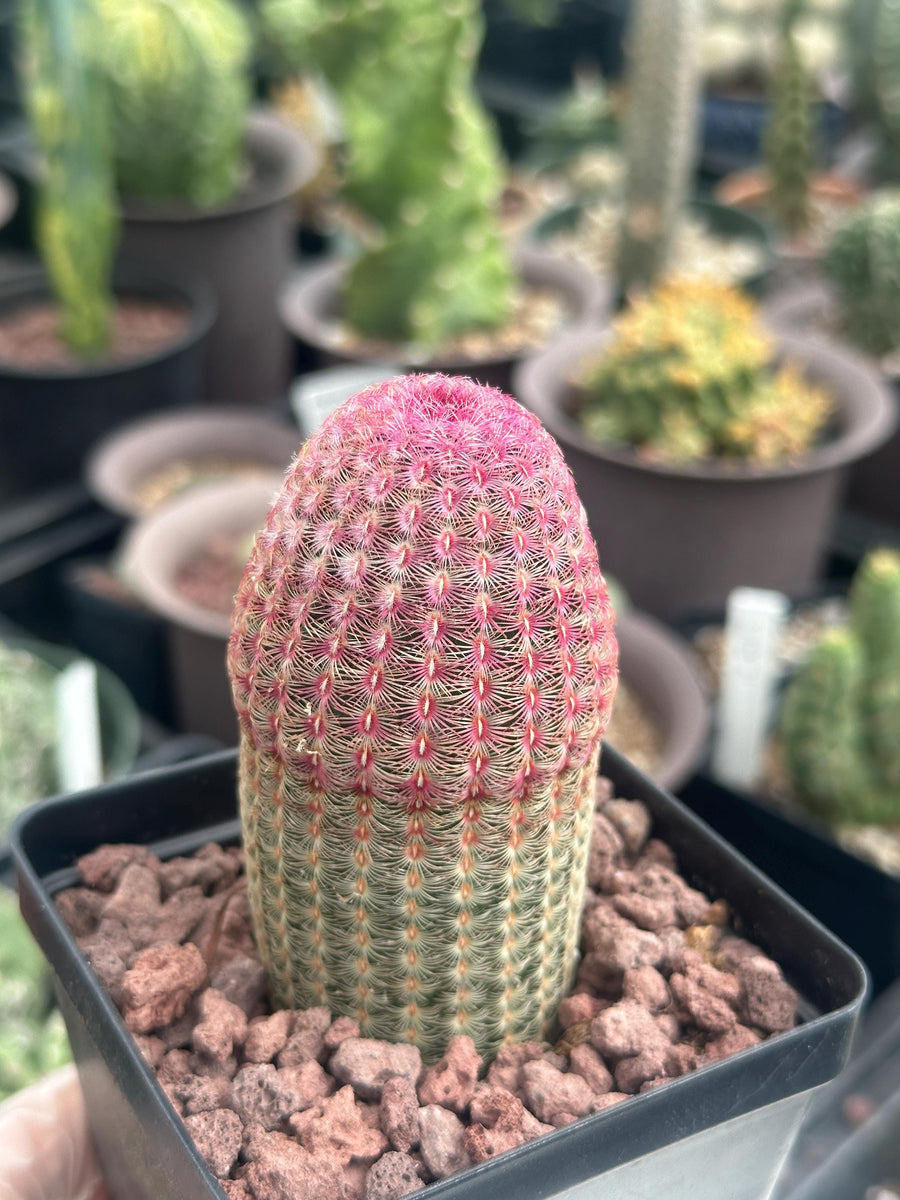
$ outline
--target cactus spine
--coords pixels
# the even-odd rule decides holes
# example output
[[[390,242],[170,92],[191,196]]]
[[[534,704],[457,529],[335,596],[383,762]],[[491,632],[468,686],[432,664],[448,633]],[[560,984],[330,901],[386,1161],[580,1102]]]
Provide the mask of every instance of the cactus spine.
[[[512,272],[494,216],[504,180],[495,139],[474,92],[472,77],[482,31],[478,0],[439,4],[429,0],[347,0],[336,13],[332,0],[313,0],[301,8],[291,0],[267,0],[263,10],[272,39],[296,70],[311,58],[340,100],[349,152],[344,195],[371,224],[371,238],[352,268],[344,297],[345,315],[354,328],[365,336],[433,348],[462,331],[500,325],[511,312]]]
[[[684,210],[695,157],[697,130],[703,0],[639,0],[633,5],[629,78],[629,97],[624,136],[627,165],[625,208],[619,258],[619,281],[622,294],[649,287],[667,267],[676,230]]]
[[[850,215],[834,233],[824,259],[824,267],[835,289],[843,327],[849,338],[862,349],[877,355],[884,355],[900,347],[900,190],[892,189],[874,195]]]
[[[117,234],[114,181],[108,127],[108,95],[95,55],[101,42],[92,0],[24,0],[21,13],[24,84],[29,117],[42,158],[36,222],[36,238],[47,273],[62,308],[61,335],[73,350],[87,357],[103,353],[109,341],[111,304],[110,275]]]
[[[812,85],[795,37],[793,26],[802,4],[788,0],[781,21],[778,56],[773,83],[770,121],[765,138],[764,150],[771,183],[769,206],[776,219],[790,235],[799,235],[807,229],[810,219],[810,180],[813,168],[813,138]]]
[[[562,454],[534,417],[497,390],[442,376],[409,376],[367,389],[349,401],[304,445],[256,543],[237,597],[228,663],[241,728],[240,793],[251,907],[257,936],[277,1005],[323,1004],[359,1019],[365,1034],[418,1044],[427,1060],[439,1056],[454,1033],[469,1033],[483,1055],[506,1041],[540,1036],[572,978],[584,885],[598,751],[615,688],[616,654],[612,613],[585,518]]]
[[[848,628],[827,631],[791,684],[785,701],[781,724],[781,738],[785,761],[798,797],[826,819],[854,824],[895,822],[900,818],[900,554],[887,550],[872,552],[859,569],[851,591],[851,618]]]
[[[124,194],[156,201],[178,199],[203,207],[228,201],[241,182],[246,115],[250,99],[250,37],[242,13],[233,0],[96,0],[101,18],[104,60],[111,96],[116,164],[119,186]]]

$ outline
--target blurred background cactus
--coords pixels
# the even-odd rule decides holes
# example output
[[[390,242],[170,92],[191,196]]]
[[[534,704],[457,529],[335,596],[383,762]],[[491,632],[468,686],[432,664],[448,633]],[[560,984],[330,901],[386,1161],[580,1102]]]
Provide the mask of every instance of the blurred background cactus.
[[[824,391],[806,382],[798,369],[790,364],[774,366],[774,343],[758,323],[755,305],[737,290],[703,280],[668,280],[634,302],[615,322],[612,341],[579,381],[582,403],[578,416],[585,429],[599,440],[636,445],[644,455],[660,460],[683,461],[720,456],[770,463],[797,457],[810,447],[826,422],[832,402]]]
[[[64,1022],[60,1013],[52,1008],[52,994],[45,960],[19,913],[18,899],[12,891],[0,888],[0,1100],[43,1077],[46,1073],[69,1061],[71,1054]]]
[[[0,642],[0,839],[5,838],[13,818],[27,805],[57,790],[58,780],[55,761],[55,752],[57,732],[55,702],[55,671],[25,650]]]
[[[888,549],[871,552],[860,567],[852,585],[850,621],[847,627],[826,632],[790,685],[783,708],[780,737],[784,760],[796,797],[825,819],[845,824],[888,824],[900,821],[900,554]]]
[[[428,1061],[440,1056],[453,1034],[470,1034],[483,1055],[505,1042],[543,1036],[573,975],[600,745],[616,687],[616,653],[612,612],[583,510],[559,448],[533,416],[495,389],[443,376],[406,376],[366,389],[341,407],[304,446],[256,542],[236,602],[228,662],[241,728],[240,790],[249,895],[256,933],[277,1007],[327,1004],[333,1012],[358,1018],[365,1035],[415,1043]]]
[[[652,0],[635,0],[631,17],[627,106],[624,122],[624,143],[627,162],[624,215],[618,266],[620,292],[649,287],[668,265],[679,220],[685,209],[696,153],[700,72],[700,41],[703,19],[703,0],[666,0],[665,5]]]
[[[344,196],[363,215],[368,227],[367,244],[353,265],[344,297],[344,316],[363,336],[435,348],[461,331],[499,326],[512,314],[512,270],[496,222],[504,175],[494,133],[473,91],[472,76],[483,31],[478,0],[459,0],[451,6],[424,0],[348,0],[337,12],[330,0],[314,0],[300,7],[291,0],[264,0],[263,13],[270,40],[293,70],[316,64],[340,101],[348,150]]]
[[[847,26],[845,40],[852,68],[855,101],[860,114],[873,124],[877,140],[877,176],[882,183],[900,181],[900,2],[896,0],[849,0],[846,17]]]
[[[766,91],[778,59],[779,30],[785,0],[707,0],[705,24],[702,41],[702,61],[704,76],[713,88],[725,92]],[[846,0],[806,0],[802,13],[798,14],[793,27],[794,40],[807,71],[815,81],[821,82],[842,66],[844,55],[842,20]]]
[[[201,207],[227,202],[243,182],[245,124],[251,96],[250,34],[240,7],[231,0],[95,0],[100,15],[102,52],[110,98],[117,178],[122,194],[148,200],[182,200]]]
[[[850,215],[834,233],[823,260],[824,268],[835,290],[842,329],[856,346],[879,357],[900,349],[900,190],[891,189],[875,193]]]
[[[781,14],[777,58],[772,84],[771,112],[764,143],[764,155],[770,178],[769,211],[777,223],[792,237],[804,233],[811,222],[810,187],[814,164],[814,128],[812,83],[795,35],[795,22],[803,10],[803,0],[786,0]]]
[[[110,277],[117,236],[116,203],[109,128],[108,95],[97,56],[103,44],[93,0],[22,0],[20,19],[22,70],[28,114],[41,159],[35,234],[42,260],[62,310],[61,335],[71,349],[88,358],[106,350],[110,336],[111,304]]]

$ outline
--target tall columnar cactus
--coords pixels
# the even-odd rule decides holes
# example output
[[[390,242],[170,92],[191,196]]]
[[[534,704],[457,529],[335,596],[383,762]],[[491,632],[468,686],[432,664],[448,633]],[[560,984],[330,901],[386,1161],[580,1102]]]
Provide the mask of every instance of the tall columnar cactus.
[[[812,84],[797,43],[793,27],[798,4],[789,2],[782,20],[777,61],[773,82],[770,122],[765,136],[764,150],[771,183],[769,207],[776,220],[791,236],[805,232],[810,220],[810,181],[814,165],[813,134]]]
[[[758,322],[755,304],[735,289],[698,279],[666,281],[636,300],[616,320],[610,344],[582,372],[580,422],[598,440],[630,443],[651,459],[681,461],[710,457],[739,458],[767,464],[797,457],[808,450],[826,422],[832,405],[825,391],[808,383],[793,364],[774,365],[774,343]]]
[[[363,390],[333,414],[301,450],[257,540],[237,597],[228,663],[241,728],[240,793],[250,900],[258,942],[278,1005],[323,1004],[358,1019],[367,1035],[415,1043],[433,1060],[457,1032],[472,1035],[481,1053],[492,1053],[504,1040],[539,1037],[571,980],[583,894],[598,752],[617,681],[613,617],[582,508],[560,451],[535,418],[497,390],[442,376],[408,376]]]
[[[124,194],[151,200],[184,200],[202,207],[228,201],[242,182],[245,123],[251,95],[249,64],[251,41],[243,14],[234,0],[95,0],[101,17],[104,62],[111,94],[116,165],[120,189]]]
[[[36,238],[43,262],[62,309],[61,335],[73,350],[86,356],[102,353],[109,341],[111,304],[110,275],[117,234],[114,181],[108,127],[108,95],[96,58],[101,42],[93,0],[23,0],[20,10],[23,77],[29,118],[42,159],[36,218]]]
[[[850,0],[846,12],[847,27],[845,41],[853,69],[855,102],[859,110],[875,124],[880,140],[877,168],[878,176],[882,181],[900,181],[900,0]]]
[[[435,347],[464,330],[500,325],[510,314],[512,275],[495,217],[504,177],[493,133],[475,95],[471,79],[482,34],[478,0],[454,0],[453,5],[426,0],[348,0],[337,8],[332,0],[312,0],[301,6],[290,0],[265,0],[263,9],[270,36],[292,66],[313,62],[323,73],[340,101],[349,151],[344,197],[360,210],[371,226],[371,239],[352,269],[344,297],[345,317],[364,336]]]
[[[628,98],[624,135],[627,166],[625,204],[619,260],[619,285],[623,294],[650,286],[667,268],[677,227],[683,213],[695,159],[700,78],[700,47],[704,0],[638,0],[632,7],[629,53]]]
[[[851,618],[848,627],[827,631],[791,684],[785,700],[780,730],[785,762],[798,797],[827,819],[845,823],[883,823],[900,821],[900,554],[887,550],[873,552],[859,569],[851,590]]]
[[[900,348],[900,190],[893,189],[875,193],[846,219],[833,235],[824,259],[824,267],[835,289],[843,327],[849,338],[862,349],[877,355],[883,355]]]

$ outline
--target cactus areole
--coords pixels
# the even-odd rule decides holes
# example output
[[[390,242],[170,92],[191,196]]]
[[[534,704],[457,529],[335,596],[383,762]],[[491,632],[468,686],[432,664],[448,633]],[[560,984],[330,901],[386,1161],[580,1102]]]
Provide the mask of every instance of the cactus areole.
[[[535,418],[503,393],[464,378],[405,376],[366,389],[345,403],[301,449],[256,541],[236,602],[228,663],[241,727],[240,794],[251,909],[276,1004],[321,1005],[359,1019],[364,1035],[416,1043],[427,1061],[440,1056],[453,1034],[468,1033],[484,1055],[508,1041],[540,1036],[572,980],[583,897],[598,756],[618,677],[613,615],[582,506],[558,446]]]

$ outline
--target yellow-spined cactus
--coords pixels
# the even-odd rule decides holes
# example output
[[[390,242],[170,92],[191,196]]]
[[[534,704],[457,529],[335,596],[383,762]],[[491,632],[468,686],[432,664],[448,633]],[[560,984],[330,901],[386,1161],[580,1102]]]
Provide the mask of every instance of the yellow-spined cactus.
[[[723,456],[769,464],[799,456],[813,444],[832,409],[828,393],[809,384],[795,365],[773,366],[774,343],[758,322],[755,305],[737,290],[705,280],[664,281],[645,297],[638,298],[616,321],[612,341],[579,381],[584,399],[579,416],[585,429],[600,440],[633,444],[649,457],[673,462]]]

